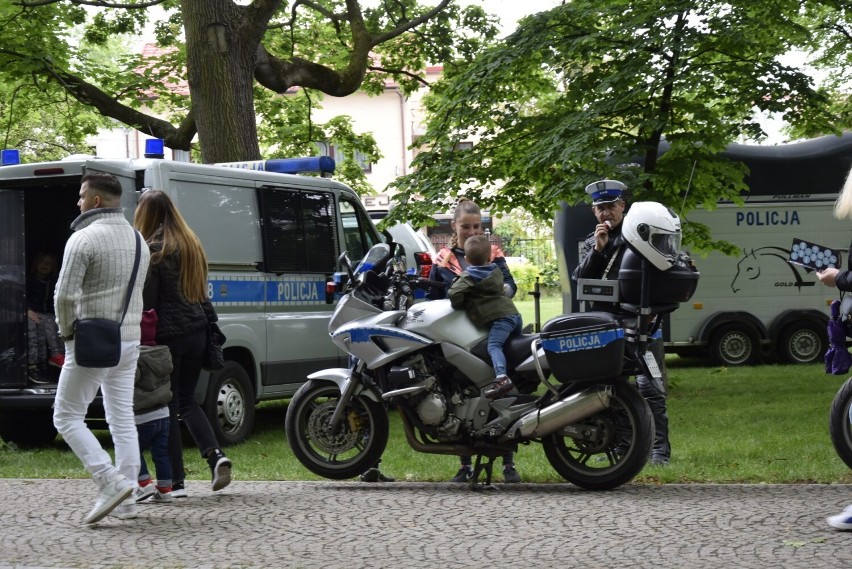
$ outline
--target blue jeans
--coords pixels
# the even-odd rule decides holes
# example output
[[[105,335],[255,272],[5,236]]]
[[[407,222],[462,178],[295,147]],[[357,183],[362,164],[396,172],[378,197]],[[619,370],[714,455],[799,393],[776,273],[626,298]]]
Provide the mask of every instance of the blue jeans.
[[[151,456],[155,466],[158,487],[172,486],[172,470],[169,455],[169,443],[170,421],[169,417],[159,418],[137,425],[140,454],[140,462],[139,481],[149,480],[150,476],[144,456],[144,451],[150,448]]]
[[[518,314],[500,318],[491,323],[488,337],[487,350],[491,358],[495,373],[497,376],[506,374],[506,359],[502,348],[511,334],[520,334],[522,330],[522,319],[520,315]]]

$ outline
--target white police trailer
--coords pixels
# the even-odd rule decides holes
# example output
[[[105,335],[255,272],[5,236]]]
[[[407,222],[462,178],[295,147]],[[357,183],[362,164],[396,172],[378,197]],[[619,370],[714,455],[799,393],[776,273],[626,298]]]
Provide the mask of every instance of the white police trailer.
[[[831,136],[780,146],[730,145],[724,155],[733,160],[744,162],[751,171],[745,180],[750,190],[743,196],[744,206],[721,202],[713,212],[700,208],[685,215],[684,224],[694,221],[708,225],[713,238],[729,241],[741,249],[735,257],[712,251],[706,258],[693,255],[702,277],[690,302],[666,317],[663,333],[667,352],[688,355],[706,355],[721,365],[740,365],[758,362],[762,356],[774,356],[791,363],[819,363],[827,347],[826,328],[831,300],[838,298],[838,291],[822,285],[813,272],[787,262],[794,239],[801,239],[840,251],[844,269],[850,264],[845,255],[852,233],[849,221],[835,219],[832,214],[835,200],[852,165],[852,132],[841,137]],[[557,216],[555,230],[563,292],[563,307],[568,312],[581,310],[568,277],[578,263],[580,246],[595,222],[589,205],[563,206]]]
[[[122,208],[131,222],[139,196],[148,188],[166,191],[203,243],[209,260],[208,292],[226,336],[224,369],[213,373],[203,372],[196,397],[209,417],[221,445],[243,441],[252,430],[256,402],[290,397],[312,372],[325,368],[347,366],[347,356],[329,340],[327,325],[336,301],[333,280],[339,254],[346,249],[352,259],[359,259],[373,245],[382,239],[353,189],[326,177],[287,174],[281,172],[334,171],[334,162],[329,157],[273,160],[223,165],[204,165],[153,158],[123,160],[80,158],[48,163],[18,164],[4,154],[4,161],[13,163],[0,168],[0,436],[9,441],[34,444],[48,442],[55,437],[51,414],[58,370],[42,384],[28,383],[25,279],[33,258],[41,251],[53,252],[61,260],[71,223],[79,214],[77,203],[81,177],[90,170],[114,174],[123,185]]]

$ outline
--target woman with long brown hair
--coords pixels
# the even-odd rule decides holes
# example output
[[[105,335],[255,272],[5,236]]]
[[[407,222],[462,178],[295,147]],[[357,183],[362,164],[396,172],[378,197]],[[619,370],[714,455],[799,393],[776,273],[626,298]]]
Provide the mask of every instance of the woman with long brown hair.
[[[145,310],[155,309],[158,317],[155,341],[159,344],[169,346],[174,370],[171,379],[173,397],[169,405],[170,415],[169,453],[173,471],[173,497],[185,497],[183,454],[179,419],[185,424],[202,455],[208,462],[212,475],[212,490],[220,490],[231,482],[231,462],[221,451],[210,423],[195,399],[195,392],[202,366],[202,359],[206,347],[208,322],[215,320],[215,314],[207,292],[207,258],[199,239],[188,225],[167,194],[157,190],[150,190],[143,193],[136,208],[134,225],[149,245],[151,260],[143,295]]]

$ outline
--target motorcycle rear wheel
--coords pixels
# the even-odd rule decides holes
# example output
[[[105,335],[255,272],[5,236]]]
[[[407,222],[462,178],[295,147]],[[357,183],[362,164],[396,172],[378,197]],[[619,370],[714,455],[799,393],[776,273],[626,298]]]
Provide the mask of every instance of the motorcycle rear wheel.
[[[613,383],[614,391],[610,407],[591,416],[543,438],[542,443],[546,457],[557,473],[569,482],[587,490],[608,490],[629,482],[640,472],[647,462],[653,445],[654,425],[650,409],[646,401],[634,386],[623,381]]]
[[[385,450],[389,434],[389,421],[387,412],[383,404],[362,395],[354,398],[347,407],[338,426],[332,432],[327,425],[342,395],[337,385],[326,381],[311,380],[300,387],[289,404],[285,421],[285,429],[288,442],[296,458],[311,472],[328,479],[340,480],[358,476],[376,464]]]
[[[837,453],[846,465],[852,468],[852,418],[849,413],[852,406],[852,376],[840,387],[834,398],[831,406],[829,420],[829,430],[831,439]]]

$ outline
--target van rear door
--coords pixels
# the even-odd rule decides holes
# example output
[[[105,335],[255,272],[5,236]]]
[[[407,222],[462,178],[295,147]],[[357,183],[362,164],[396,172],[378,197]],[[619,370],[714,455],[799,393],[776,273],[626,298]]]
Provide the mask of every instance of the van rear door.
[[[27,384],[27,341],[25,283],[25,262],[26,257],[24,215],[24,191],[3,189],[0,183],[0,388],[21,388]]]

